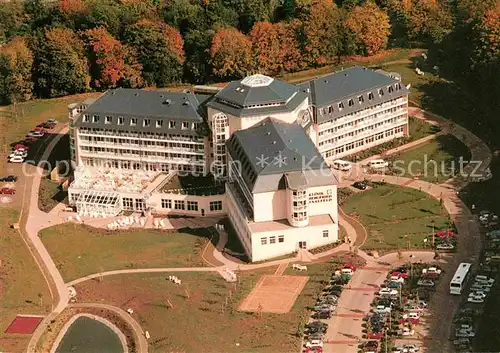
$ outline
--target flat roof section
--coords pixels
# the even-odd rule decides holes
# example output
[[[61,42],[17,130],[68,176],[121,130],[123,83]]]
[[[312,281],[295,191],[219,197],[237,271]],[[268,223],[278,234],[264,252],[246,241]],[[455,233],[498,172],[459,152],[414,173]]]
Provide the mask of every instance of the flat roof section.
[[[290,225],[287,220],[281,220],[277,221],[257,222],[253,222],[247,223],[252,233],[258,233],[274,231],[284,231],[293,229],[297,230],[298,228]],[[335,223],[329,214],[319,215],[309,217],[309,223],[308,227],[317,226],[327,226],[334,225]],[[304,227],[305,230],[307,227]]]

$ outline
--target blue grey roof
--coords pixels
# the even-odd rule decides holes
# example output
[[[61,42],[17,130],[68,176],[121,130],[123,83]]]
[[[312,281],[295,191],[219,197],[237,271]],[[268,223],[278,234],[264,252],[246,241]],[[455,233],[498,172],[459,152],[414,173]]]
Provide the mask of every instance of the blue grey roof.
[[[194,135],[199,133],[190,129],[182,129],[182,122],[190,123],[202,123],[204,112],[197,98],[205,99],[209,97],[188,93],[181,93],[150,91],[138,89],[127,89],[119,88],[108,91],[91,104],[80,116],[75,123],[76,126],[95,128],[164,133]],[[99,123],[92,123],[92,115],[99,115]],[[159,120],[163,120],[162,128],[157,128],[155,122]],[[90,122],[83,121],[83,115],[90,115]],[[144,119],[149,119],[151,122],[150,126],[144,126]],[[137,119],[137,124],[132,127],[131,122],[132,117]],[[118,125],[118,117],[124,118],[124,124]],[[176,128],[169,128],[170,121],[175,121]],[[111,123],[105,123],[105,116],[111,117]]]
[[[284,188],[286,176],[291,180],[297,181],[302,180],[305,186],[314,186],[335,184],[336,180],[325,161],[313,143],[298,124],[288,124],[274,119],[268,118],[261,123],[251,128],[235,132],[227,143],[229,153],[232,159],[241,163],[241,174],[247,185],[254,193],[272,191]],[[297,177],[297,173],[302,173],[303,177]],[[291,187],[297,187],[297,182],[295,182]]]
[[[316,111],[316,117],[318,124],[322,122],[379,104],[409,93],[401,81],[380,70],[376,71],[362,67],[356,66],[342,71],[330,74],[299,85],[299,87],[309,93],[310,100],[310,104],[317,109],[319,109],[333,105],[333,112],[325,114]],[[354,99],[354,105],[349,105],[349,99]],[[343,107],[340,111],[338,103],[343,103]],[[383,89],[383,95],[378,94],[379,89]],[[363,102],[360,104],[359,96],[363,96]],[[388,86],[392,86],[393,91],[389,92]],[[374,93],[370,100],[368,96],[369,93]]]
[[[306,99],[307,95],[300,91],[299,87],[285,82],[262,75],[253,75],[238,81],[233,81],[229,83],[220,91],[215,95],[213,100],[207,104],[208,106],[235,116],[242,117],[276,113],[293,110],[302,102]],[[257,83],[253,85],[254,80],[262,80],[261,84]]]

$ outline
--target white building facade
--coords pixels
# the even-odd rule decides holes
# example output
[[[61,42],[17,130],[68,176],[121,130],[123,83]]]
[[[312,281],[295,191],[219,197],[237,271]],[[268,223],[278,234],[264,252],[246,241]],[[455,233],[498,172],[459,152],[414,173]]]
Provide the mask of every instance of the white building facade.
[[[338,241],[337,190],[336,181],[325,161],[343,157],[408,134],[408,91],[397,75],[354,67],[298,85],[291,84],[258,74],[230,83],[215,93],[178,93],[125,89],[110,90],[97,99],[71,104],[69,108],[71,158],[77,169],[75,179],[69,188],[69,202],[85,213],[97,212],[107,216],[116,215],[122,211],[201,216],[228,216],[249,257],[255,262],[294,252],[300,248],[311,248]],[[183,178],[187,175],[204,176],[208,174],[215,176],[209,192],[184,186],[176,190],[168,187],[176,177]],[[276,160],[282,166],[274,166]]]

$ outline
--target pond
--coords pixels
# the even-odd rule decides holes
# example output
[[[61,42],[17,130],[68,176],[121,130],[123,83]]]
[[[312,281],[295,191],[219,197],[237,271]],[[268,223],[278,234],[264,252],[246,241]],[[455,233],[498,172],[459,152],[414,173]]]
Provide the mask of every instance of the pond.
[[[121,341],[117,334],[109,327],[103,323],[88,317],[83,316],[78,318],[71,324],[59,345],[55,353],[123,353],[124,351]]]

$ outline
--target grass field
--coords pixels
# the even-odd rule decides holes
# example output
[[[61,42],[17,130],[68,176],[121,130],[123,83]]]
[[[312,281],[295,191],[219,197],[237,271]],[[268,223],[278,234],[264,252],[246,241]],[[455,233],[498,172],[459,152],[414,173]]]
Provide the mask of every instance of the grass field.
[[[131,268],[178,267],[191,267],[204,266],[201,255],[204,246],[210,237],[207,229],[184,229],[179,232],[172,232],[140,229],[134,230],[110,232],[81,225],[67,223],[42,230],[40,236],[59,269],[63,277],[67,281],[103,271]]]
[[[343,210],[347,213],[358,218],[368,231],[368,239],[362,248],[367,249],[379,249],[408,248],[408,242],[412,248],[422,248],[424,244],[423,239],[431,236],[433,227],[432,220],[436,230],[446,228],[448,223],[448,215],[438,200],[431,199],[423,192],[413,189],[389,185],[380,185],[366,191],[354,194],[343,204]]]
[[[261,275],[274,273],[276,267],[238,274],[239,282],[236,286],[237,290],[229,299],[229,292],[235,286],[224,281],[219,275],[208,273],[184,273],[177,276],[182,280],[182,286],[176,286],[166,280],[167,274],[120,275],[105,278],[102,282],[90,281],[79,284],[76,288],[80,300],[111,303],[125,309],[131,307],[134,311],[134,316],[145,330],[149,331],[151,335],[149,351],[153,353],[174,352],[221,352],[228,353],[239,352],[256,353],[295,352],[299,351],[300,337],[296,335],[301,321],[306,317],[305,308],[313,304],[315,294],[323,286],[320,281],[328,279],[330,265],[324,264],[309,265],[307,274],[310,278],[291,311],[286,314],[264,314],[241,312],[236,310],[242,299],[251,291]],[[223,313],[221,311],[228,297],[228,304]],[[167,299],[174,307],[169,309]]]
[[[435,183],[440,183],[446,181],[460,171],[461,166],[460,161],[469,161],[470,157],[470,153],[467,147],[460,141],[452,135],[439,135],[436,139],[418,147],[391,156],[387,159],[392,161],[391,167],[391,171],[400,176],[411,177],[417,176],[419,179]],[[461,163],[464,166],[468,163]]]
[[[25,335],[4,334],[5,330],[17,314],[44,314],[50,311],[51,297],[46,283],[41,273],[19,233],[15,230],[10,228],[11,224],[17,221],[18,215],[17,211],[0,208],[0,261],[0,296],[1,300],[0,311],[0,351],[7,352],[20,352],[24,351],[29,340],[29,336]]]

